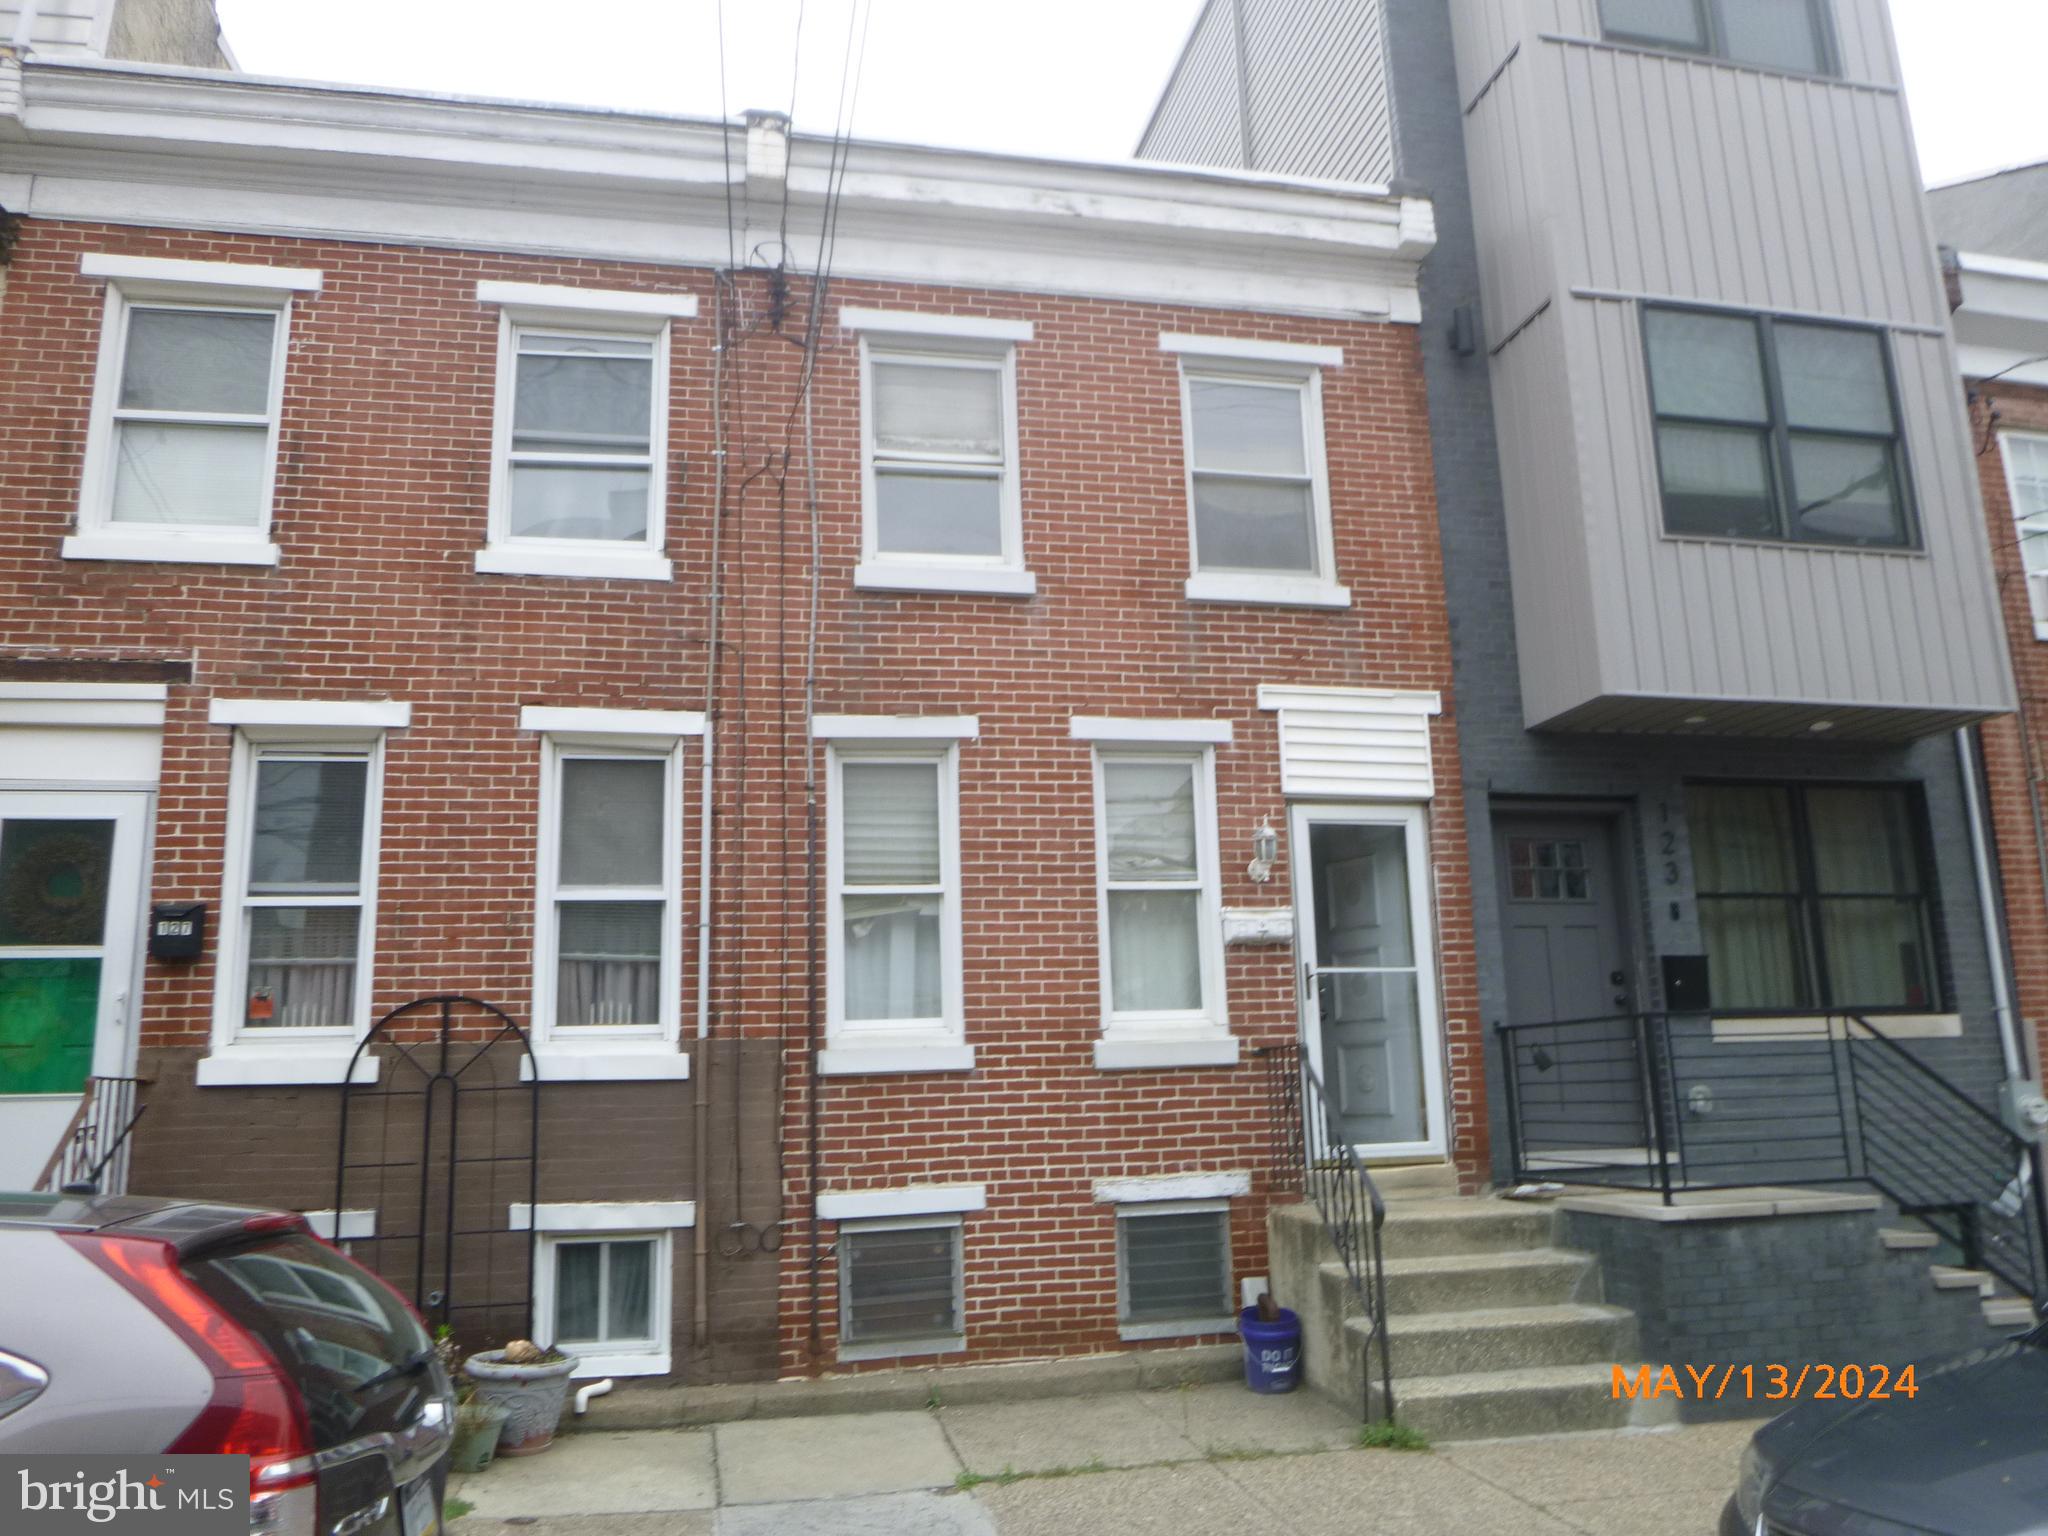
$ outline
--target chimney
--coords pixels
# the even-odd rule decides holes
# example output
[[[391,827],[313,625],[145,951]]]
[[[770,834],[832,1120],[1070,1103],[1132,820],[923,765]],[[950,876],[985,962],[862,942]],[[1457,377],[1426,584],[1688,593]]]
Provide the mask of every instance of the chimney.
[[[746,130],[745,168],[745,190],[750,199],[780,199],[788,175],[790,116],[784,112],[756,109],[743,113]]]

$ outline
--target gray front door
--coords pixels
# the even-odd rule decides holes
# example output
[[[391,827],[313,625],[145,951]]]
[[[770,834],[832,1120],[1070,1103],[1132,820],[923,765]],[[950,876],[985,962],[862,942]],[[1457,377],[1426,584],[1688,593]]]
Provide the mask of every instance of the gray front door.
[[[1508,1021],[1517,1024],[1606,1017],[1631,1011],[1633,990],[1613,854],[1612,821],[1599,817],[1544,814],[1495,816],[1496,858],[1505,940]]]
[[[1441,1074],[1427,905],[1418,877],[1424,857],[1421,812],[1398,807],[1372,813],[1317,807],[1295,808],[1295,848],[1308,856],[1297,868],[1300,939],[1308,997],[1311,1050],[1345,1139],[1378,1155],[1424,1155],[1442,1151]]]

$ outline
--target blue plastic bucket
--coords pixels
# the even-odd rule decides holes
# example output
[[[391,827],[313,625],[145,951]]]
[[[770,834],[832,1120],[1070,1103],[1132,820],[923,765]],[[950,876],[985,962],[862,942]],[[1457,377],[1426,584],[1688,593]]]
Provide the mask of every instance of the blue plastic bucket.
[[[1240,1312],[1240,1331],[1243,1341],[1247,1385],[1254,1392],[1272,1394],[1292,1392],[1300,1381],[1301,1331],[1298,1315],[1290,1309],[1280,1308],[1278,1321],[1270,1323],[1260,1321],[1256,1307],[1247,1307]]]

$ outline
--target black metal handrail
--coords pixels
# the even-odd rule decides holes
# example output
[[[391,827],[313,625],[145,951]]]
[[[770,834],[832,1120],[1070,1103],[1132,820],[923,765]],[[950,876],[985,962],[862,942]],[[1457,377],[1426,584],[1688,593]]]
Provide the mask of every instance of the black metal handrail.
[[[148,1106],[137,1102],[143,1078],[93,1076],[87,1079],[79,1107],[40,1175],[37,1190],[82,1193],[116,1193],[125,1191],[133,1130]]]
[[[2048,1305],[2048,1203],[2036,1147],[1861,1014],[1800,1015],[1812,1029],[1754,1039],[1732,1050],[1707,1015],[1644,1013],[1540,1023],[1499,1024],[1514,1178],[1654,1191],[1669,1205],[1676,1193],[1773,1185],[1865,1185],[1960,1249],[1965,1266],[1987,1270],[2041,1305]]]
[[[1385,1203],[1370,1174],[1330,1112],[1322,1084],[1297,1043],[1257,1048],[1254,1054],[1266,1061],[1273,1141],[1272,1176],[1276,1190],[1298,1191],[1317,1208],[1326,1237],[1341,1263],[1348,1288],[1368,1327],[1361,1385],[1362,1418],[1373,1419],[1372,1373],[1375,1351],[1379,1365],[1381,1417],[1391,1423],[1395,1412],[1386,1323],[1385,1281],[1381,1231],[1385,1218]]]

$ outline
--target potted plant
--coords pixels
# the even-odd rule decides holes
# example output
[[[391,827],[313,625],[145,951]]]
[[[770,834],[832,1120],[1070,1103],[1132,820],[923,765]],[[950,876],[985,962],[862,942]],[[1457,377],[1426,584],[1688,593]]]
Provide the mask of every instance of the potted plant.
[[[464,1363],[464,1372],[474,1389],[474,1403],[507,1411],[497,1447],[499,1453],[510,1456],[536,1454],[551,1445],[566,1405],[570,1378],[577,1362],[574,1357],[552,1348],[544,1349],[527,1340],[514,1340],[502,1349],[472,1353]]]
[[[456,1405],[452,1435],[450,1471],[475,1474],[490,1465],[509,1411],[502,1407],[476,1401],[476,1386],[463,1376],[461,1351],[446,1323],[436,1329],[434,1349],[454,1389]]]

